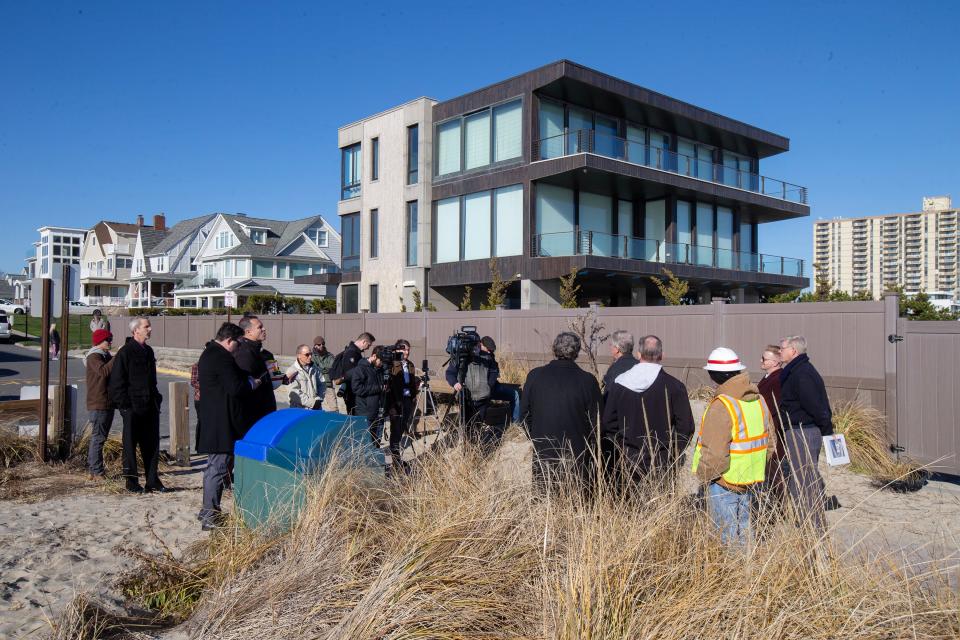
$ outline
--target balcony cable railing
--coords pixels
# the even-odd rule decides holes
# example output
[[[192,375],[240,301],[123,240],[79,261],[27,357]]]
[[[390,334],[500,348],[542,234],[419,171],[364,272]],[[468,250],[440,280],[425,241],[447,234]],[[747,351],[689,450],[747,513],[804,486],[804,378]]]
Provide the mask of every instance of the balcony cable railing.
[[[796,277],[804,277],[804,261],[800,259],[738,251],[714,247],[704,247],[695,245],[584,230],[578,227],[572,231],[535,234],[531,239],[531,255],[535,257],[548,257],[582,255],[631,259],[668,264],[683,264]]]
[[[808,202],[807,188],[704,159],[688,156],[666,149],[623,138],[600,133],[589,129],[577,129],[533,141],[533,157],[536,161],[583,153],[591,153],[639,165],[742,189],[783,200],[804,204]]]

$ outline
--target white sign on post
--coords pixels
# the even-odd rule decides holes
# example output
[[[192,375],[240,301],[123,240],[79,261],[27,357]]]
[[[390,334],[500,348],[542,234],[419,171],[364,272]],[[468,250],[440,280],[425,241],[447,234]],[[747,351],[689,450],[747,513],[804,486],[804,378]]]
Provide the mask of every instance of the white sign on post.
[[[238,305],[237,294],[235,291],[227,291],[224,295],[224,306],[230,308],[237,308]]]

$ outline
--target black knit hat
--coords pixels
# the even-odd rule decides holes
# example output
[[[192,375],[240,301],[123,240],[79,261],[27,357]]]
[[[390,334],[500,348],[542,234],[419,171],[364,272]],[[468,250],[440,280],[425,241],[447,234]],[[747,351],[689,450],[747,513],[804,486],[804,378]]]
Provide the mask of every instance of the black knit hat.
[[[492,353],[496,351],[496,344],[494,340],[489,336],[483,336],[480,341],[483,346]]]

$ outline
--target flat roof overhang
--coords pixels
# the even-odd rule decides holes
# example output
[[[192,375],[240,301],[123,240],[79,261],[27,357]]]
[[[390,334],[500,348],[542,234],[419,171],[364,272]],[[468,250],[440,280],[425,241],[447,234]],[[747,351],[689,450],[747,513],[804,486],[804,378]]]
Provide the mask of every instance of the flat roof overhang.
[[[778,287],[787,290],[802,289],[810,285],[809,278],[767,273],[718,268],[676,263],[666,263],[588,255],[545,257],[513,256],[497,258],[497,265],[503,277],[508,279],[519,273],[521,279],[548,280],[568,275],[573,268],[594,273],[628,276],[648,277],[652,275],[661,276],[664,268],[670,269],[678,278],[733,286],[737,285]],[[489,259],[434,264],[430,268],[428,282],[431,287],[485,284],[490,282]]]
[[[530,179],[555,185],[624,198],[649,200],[671,195],[680,199],[706,201],[725,206],[746,205],[758,222],[764,223],[810,216],[810,206],[742,189],[593,154],[582,153],[530,163],[528,173]]]
[[[300,284],[327,285],[339,285],[342,280],[342,273],[327,273],[325,274],[317,274],[305,276],[298,276],[294,278],[294,284]]]

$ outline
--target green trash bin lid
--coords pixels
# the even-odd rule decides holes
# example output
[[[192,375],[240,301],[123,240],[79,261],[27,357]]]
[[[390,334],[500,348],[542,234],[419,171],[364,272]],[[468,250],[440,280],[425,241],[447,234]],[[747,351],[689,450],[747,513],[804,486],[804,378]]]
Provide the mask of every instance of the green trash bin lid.
[[[368,423],[366,419],[331,412],[292,408],[280,410],[267,415],[256,423],[243,438],[235,443],[235,456],[267,463],[292,471],[311,472],[324,464],[335,449],[339,446],[346,449],[361,447],[365,456],[373,455],[373,447],[368,434]]]

